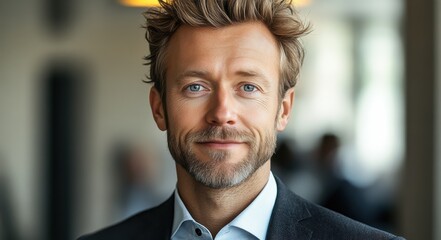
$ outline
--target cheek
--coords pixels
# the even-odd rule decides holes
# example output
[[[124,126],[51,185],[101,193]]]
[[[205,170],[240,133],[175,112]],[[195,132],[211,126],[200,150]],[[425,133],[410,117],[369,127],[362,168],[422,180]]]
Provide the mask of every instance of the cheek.
[[[171,134],[178,138],[184,138],[187,134],[195,129],[197,129],[203,120],[201,112],[202,113],[201,109],[196,106],[180,101],[175,100],[172,104],[168,104],[167,107],[168,124],[168,128]]]
[[[276,117],[279,109],[277,103],[268,101],[261,100],[261,101],[257,100],[247,104],[244,104],[240,110],[240,114],[244,120],[244,121],[258,128],[265,126],[266,128],[271,125],[271,127],[275,126]]]

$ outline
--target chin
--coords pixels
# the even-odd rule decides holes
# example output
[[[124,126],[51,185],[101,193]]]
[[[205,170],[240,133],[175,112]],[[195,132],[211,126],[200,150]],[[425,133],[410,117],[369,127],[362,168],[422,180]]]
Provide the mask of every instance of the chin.
[[[216,166],[211,166],[203,169],[199,168],[190,168],[188,172],[192,175],[195,180],[204,185],[208,187],[216,189],[229,188],[234,187],[242,183],[248,179],[256,170],[253,165],[245,164],[240,164],[222,163]]]

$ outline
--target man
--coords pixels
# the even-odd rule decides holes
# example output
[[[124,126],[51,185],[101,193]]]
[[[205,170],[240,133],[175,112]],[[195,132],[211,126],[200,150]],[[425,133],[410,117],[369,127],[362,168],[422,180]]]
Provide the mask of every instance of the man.
[[[283,131],[288,122],[294,97],[294,88],[304,53],[298,39],[309,30],[299,19],[290,2],[282,0],[175,0],[161,3],[162,8],[153,8],[146,11],[147,25],[147,39],[150,45],[150,55],[146,58],[151,66],[150,73],[151,80],[154,84],[150,92],[150,103],[154,119],[159,129],[167,132],[169,150],[176,162],[177,186],[173,196],[158,207],[142,212],[122,222],[81,239],[89,240],[108,239],[400,239],[390,234],[377,230],[305,201],[287,190],[283,184],[270,173],[270,159],[274,151],[277,131]]]

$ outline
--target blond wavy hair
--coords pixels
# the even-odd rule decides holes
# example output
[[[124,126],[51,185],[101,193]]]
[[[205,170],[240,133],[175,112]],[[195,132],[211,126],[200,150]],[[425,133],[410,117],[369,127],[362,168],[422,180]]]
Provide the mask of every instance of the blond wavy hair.
[[[150,76],[148,82],[152,83],[164,98],[165,94],[166,54],[169,41],[176,30],[182,25],[187,25],[195,27],[213,27],[218,28],[238,23],[257,21],[263,22],[275,38],[279,46],[281,59],[280,60],[280,73],[281,79],[279,89],[279,96],[283,97],[287,90],[295,86],[297,81],[304,56],[304,51],[301,42],[298,40],[309,32],[310,26],[302,22],[290,0],[159,0],[160,7],[149,8],[144,14],[146,21],[146,32],[145,37],[149,44],[150,54],[145,57],[146,65],[150,65]]]

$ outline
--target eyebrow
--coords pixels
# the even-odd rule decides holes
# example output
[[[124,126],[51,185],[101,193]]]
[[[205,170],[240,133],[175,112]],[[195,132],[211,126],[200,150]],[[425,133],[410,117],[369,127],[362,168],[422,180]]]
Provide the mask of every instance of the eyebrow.
[[[240,76],[247,77],[258,77],[266,79],[266,77],[261,73],[257,71],[253,70],[240,70],[235,73],[235,74]]]
[[[189,77],[193,77],[206,78],[210,75],[207,71],[193,70],[189,70],[179,74],[176,78],[176,80],[179,81],[183,79],[184,78]]]
[[[267,86],[271,85],[270,84],[270,79],[269,79],[263,74],[259,71],[253,70],[240,70],[235,73],[235,74],[243,77],[250,78],[256,78],[261,79],[263,84]]]
[[[270,86],[270,79],[269,79],[263,74],[259,71],[255,70],[239,70],[234,73],[234,75],[247,78],[256,78],[261,79],[262,83],[266,86]],[[210,73],[206,71],[200,70],[189,70],[179,74],[176,78],[176,80],[179,81],[187,77],[189,77],[206,78],[204,79],[210,78]]]

